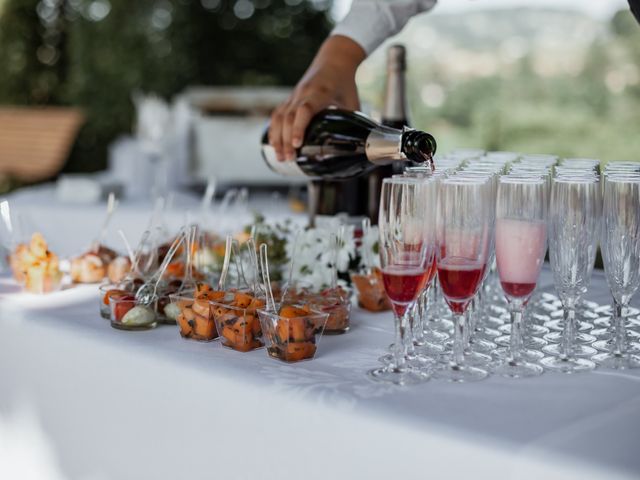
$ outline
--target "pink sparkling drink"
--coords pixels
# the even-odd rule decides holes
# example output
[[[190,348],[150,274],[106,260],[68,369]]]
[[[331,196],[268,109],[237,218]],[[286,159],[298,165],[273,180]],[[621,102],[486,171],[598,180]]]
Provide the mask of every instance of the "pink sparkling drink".
[[[495,246],[497,266],[502,287],[508,297],[517,298],[528,298],[535,288],[544,259],[546,247],[546,223],[539,221],[531,221],[504,218],[496,220],[496,231]]]

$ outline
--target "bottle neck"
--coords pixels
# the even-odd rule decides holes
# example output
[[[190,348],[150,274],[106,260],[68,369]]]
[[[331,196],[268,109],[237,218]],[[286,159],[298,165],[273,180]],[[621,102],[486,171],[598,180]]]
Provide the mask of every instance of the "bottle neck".
[[[406,105],[406,88],[405,73],[404,69],[397,65],[387,68],[387,76],[384,105],[382,113],[382,123],[392,123],[396,124],[400,123],[404,125],[408,124],[408,117]]]
[[[436,151],[437,146],[434,137],[425,132],[411,129],[399,130],[392,128],[382,126],[372,130],[367,139],[365,149],[366,155],[369,161],[377,165],[386,165],[391,164],[397,161],[405,161],[409,160],[418,163],[430,162]]]

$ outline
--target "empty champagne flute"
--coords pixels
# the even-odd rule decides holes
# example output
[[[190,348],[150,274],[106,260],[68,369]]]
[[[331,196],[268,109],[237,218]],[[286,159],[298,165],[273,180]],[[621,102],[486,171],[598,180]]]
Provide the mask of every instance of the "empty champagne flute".
[[[640,285],[640,180],[637,176],[621,175],[611,175],[605,180],[603,188],[603,214],[601,248],[606,277],[613,297],[612,316],[614,334],[610,351],[593,356],[596,363],[606,367],[621,369],[640,367],[640,355],[633,354],[628,350],[626,319],[624,315],[632,298]]]
[[[496,211],[496,238],[495,242],[497,266],[501,285],[508,302],[510,314],[510,342],[508,356],[494,368],[494,373],[515,378],[535,376],[543,374],[543,368],[538,365],[525,361],[522,356],[523,315],[525,307],[536,286],[545,255],[546,245],[547,194],[544,179],[519,179],[504,177],[500,181]]]
[[[434,247],[434,235],[433,231],[435,195],[435,183],[432,179],[420,178],[395,177],[383,180],[379,215],[380,257],[384,288],[393,306],[396,338],[395,339],[392,362],[368,372],[369,376],[374,380],[402,385],[420,383],[430,379],[430,373],[427,368],[419,368],[411,364],[407,351],[407,342],[411,333],[408,328],[408,318],[419,294],[425,287],[433,265]]]
[[[486,179],[452,178],[441,181],[438,193],[436,230],[436,250],[438,277],[444,297],[453,315],[454,331],[453,350],[448,362],[436,372],[437,377],[456,382],[464,382],[482,380],[488,376],[488,371],[467,365],[464,354],[466,329],[465,313],[469,304],[477,292],[487,265],[491,244],[494,210],[493,190]]]
[[[549,251],[555,286],[564,309],[564,321],[562,341],[560,345],[547,345],[542,351],[550,355],[539,362],[546,368],[567,373],[586,371],[595,368],[595,364],[586,358],[579,358],[595,354],[595,350],[589,346],[576,344],[576,305],[588,289],[597,247],[601,206],[600,186],[598,180],[584,177],[567,177],[553,179],[551,194],[548,225],[549,233]]]

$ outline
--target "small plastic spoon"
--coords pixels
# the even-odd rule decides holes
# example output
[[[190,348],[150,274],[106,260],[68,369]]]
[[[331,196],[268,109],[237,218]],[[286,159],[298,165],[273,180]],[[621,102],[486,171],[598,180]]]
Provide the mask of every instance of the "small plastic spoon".
[[[293,279],[294,265],[296,257],[298,244],[300,233],[299,229],[295,234],[293,244],[290,264],[289,269],[288,280],[283,289],[281,297],[281,304],[284,303],[285,298],[292,283]]]
[[[157,288],[165,271],[179,247],[185,239],[185,235],[184,228],[174,241],[157,272],[151,276],[149,280],[139,288],[135,295],[136,303],[140,304],[149,305],[156,298]]]
[[[131,265],[133,266],[135,259],[135,255],[131,246],[123,230],[118,230],[118,234],[120,235],[124,242]]]
[[[362,220],[362,245],[364,269],[364,275],[368,276],[371,275],[371,269],[373,263],[371,257],[371,253],[368,246],[364,241],[369,239],[371,228],[371,220],[367,217]]]
[[[103,222],[100,232],[98,236],[94,241],[92,245],[92,250],[97,251],[104,240],[106,236],[108,229],[109,224],[114,213],[117,208],[118,204],[118,200],[116,198],[114,193],[110,192],[108,197],[107,204],[107,211],[106,216]]]
[[[266,243],[260,244],[260,259],[263,281],[265,287],[266,295],[267,311],[275,312],[276,308],[270,281],[268,262],[268,248]]]
[[[233,239],[231,235],[226,236],[225,253],[224,257],[222,271],[218,283],[218,290],[221,291],[225,288],[224,287],[228,273],[230,261],[231,252],[231,248]]]
[[[186,236],[186,256],[187,256],[185,268],[185,273],[180,287],[178,293],[195,287],[195,283],[192,273],[194,261],[193,260],[193,252],[198,232],[198,228],[197,225],[192,225],[189,230],[188,234]]]

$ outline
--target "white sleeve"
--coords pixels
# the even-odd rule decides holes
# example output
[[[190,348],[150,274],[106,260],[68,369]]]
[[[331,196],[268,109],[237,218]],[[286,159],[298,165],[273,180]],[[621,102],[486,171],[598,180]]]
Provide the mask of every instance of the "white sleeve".
[[[399,32],[409,20],[413,16],[433,8],[437,0],[353,0],[351,9],[347,15],[334,29],[331,34],[347,36],[361,45],[368,55],[380,45],[383,41]]]

